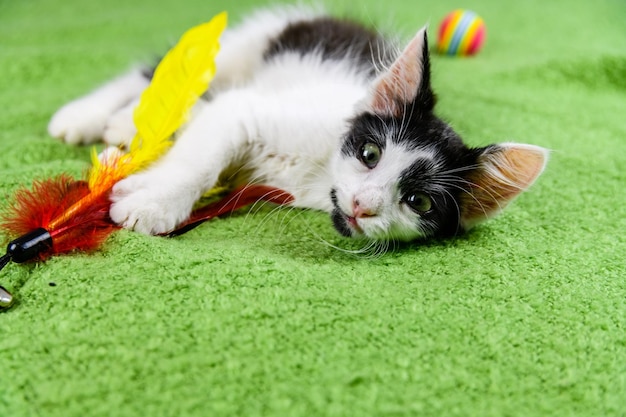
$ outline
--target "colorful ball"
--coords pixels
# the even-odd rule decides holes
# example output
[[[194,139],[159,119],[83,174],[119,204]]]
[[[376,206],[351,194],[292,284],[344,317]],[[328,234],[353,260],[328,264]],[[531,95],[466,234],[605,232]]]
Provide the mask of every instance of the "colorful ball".
[[[477,53],[485,42],[486,32],[485,24],[482,18],[472,11],[459,9],[448,14],[441,23],[438,32],[437,49],[439,53],[448,55],[465,56],[473,55]]]

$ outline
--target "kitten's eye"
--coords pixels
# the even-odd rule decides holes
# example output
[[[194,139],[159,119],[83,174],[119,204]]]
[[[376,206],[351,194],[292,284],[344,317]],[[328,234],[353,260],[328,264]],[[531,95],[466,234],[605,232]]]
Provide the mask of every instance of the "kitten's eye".
[[[378,163],[381,157],[381,150],[379,146],[372,142],[368,142],[363,145],[359,157],[363,164],[367,166],[368,168],[373,169]]]
[[[413,194],[410,194],[403,197],[403,201],[413,210],[421,214],[425,213],[431,210],[432,206],[432,201],[429,196],[423,193],[417,193]]]

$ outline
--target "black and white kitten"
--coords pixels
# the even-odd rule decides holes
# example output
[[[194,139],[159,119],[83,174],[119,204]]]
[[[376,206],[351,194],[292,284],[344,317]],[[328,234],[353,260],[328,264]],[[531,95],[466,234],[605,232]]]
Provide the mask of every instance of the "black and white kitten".
[[[219,181],[254,182],[279,187],[295,196],[294,206],[330,212],[334,227],[345,236],[363,236],[375,240],[410,240],[436,235],[454,235],[494,215],[534,182],[546,164],[548,151],[533,145],[506,143],[474,149],[466,147],[452,128],[433,114],[435,99],[431,86],[426,30],[422,28],[401,52],[375,32],[351,22],[295,8],[259,12],[222,36],[222,48],[216,60],[217,73],[205,100],[196,106],[193,118],[180,133],[171,151],[151,168],[117,183],[112,194],[111,219],[127,228],[152,235],[170,231],[187,218],[195,202]],[[54,116],[49,124],[49,133],[70,143],[88,143],[100,139],[117,146],[133,138],[132,111],[149,80],[139,69],[114,80],[86,96],[63,106]]]

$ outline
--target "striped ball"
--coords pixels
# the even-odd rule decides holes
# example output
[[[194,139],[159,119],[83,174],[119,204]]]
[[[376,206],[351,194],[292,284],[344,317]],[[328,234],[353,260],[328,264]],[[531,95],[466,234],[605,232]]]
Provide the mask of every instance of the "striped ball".
[[[486,30],[483,19],[475,13],[471,11],[459,9],[448,14],[441,23],[439,28],[437,44],[437,49],[439,53],[448,55],[465,56],[476,54],[485,42]]]

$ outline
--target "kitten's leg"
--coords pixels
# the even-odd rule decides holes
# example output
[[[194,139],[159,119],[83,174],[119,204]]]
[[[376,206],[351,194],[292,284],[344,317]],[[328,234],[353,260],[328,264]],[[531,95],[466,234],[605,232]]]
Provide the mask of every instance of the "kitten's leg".
[[[133,119],[133,112],[139,101],[140,95],[150,82],[149,77],[137,70],[110,81],[88,94],[65,105],[54,114],[48,126],[49,134],[70,144],[88,144],[103,139],[107,144],[114,145],[128,144],[136,132]],[[263,44],[267,42],[267,36],[261,31],[233,30],[226,33],[222,43],[222,47],[216,58],[217,71],[211,85],[218,90],[223,90],[235,85],[244,83],[262,63]]]
[[[51,136],[62,139],[69,144],[92,143],[102,138],[109,118],[116,112],[133,100],[137,99],[150,82],[139,70],[134,70],[129,73],[113,80],[83,97],[68,103],[56,112],[49,123],[48,130]]]
[[[126,228],[132,229],[145,234],[157,234],[170,231],[180,223],[188,218],[194,204],[206,190],[210,189],[217,182],[219,174],[234,161],[240,159],[249,138],[255,137],[251,121],[252,106],[248,106],[247,95],[234,91],[219,96],[203,107],[177,140],[170,151],[155,165],[147,170],[119,182],[114,188],[111,198],[113,202],[110,212],[111,219]]]
[[[149,78],[140,71],[134,71],[109,82],[90,93],[65,105],[55,113],[48,126],[49,134],[70,144],[88,144],[103,139],[109,145],[129,144],[136,132],[133,119],[133,113],[142,92],[149,84]],[[221,49],[216,58],[217,71],[211,85],[218,90],[223,90],[235,85],[244,83],[262,63],[263,44],[267,42],[266,37],[257,36],[263,33],[233,30],[225,34]]]

